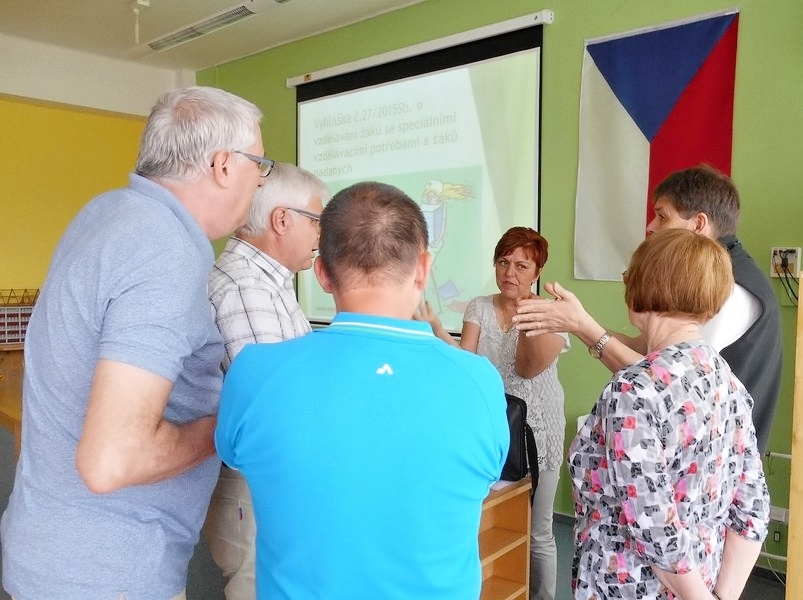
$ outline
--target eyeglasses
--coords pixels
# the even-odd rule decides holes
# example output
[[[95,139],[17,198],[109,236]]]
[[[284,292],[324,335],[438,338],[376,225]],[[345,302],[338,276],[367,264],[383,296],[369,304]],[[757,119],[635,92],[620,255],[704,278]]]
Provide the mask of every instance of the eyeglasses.
[[[320,221],[321,215],[308,211],[301,209],[291,207],[287,207],[287,209],[307,217],[317,223]]]
[[[265,178],[271,173],[276,161],[263,157],[236,150],[234,152],[244,156],[258,165],[259,169],[259,173],[261,177]]]

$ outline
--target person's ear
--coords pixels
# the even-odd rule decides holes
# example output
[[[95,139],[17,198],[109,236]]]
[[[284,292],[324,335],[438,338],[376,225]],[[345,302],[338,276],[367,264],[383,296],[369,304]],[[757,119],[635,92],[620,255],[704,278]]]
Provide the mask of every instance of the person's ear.
[[[286,208],[279,207],[272,210],[269,217],[270,227],[279,235],[285,234],[289,228],[289,221],[287,212],[288,212]]]
[[[322,289],[327,293],[332,294],[334,287],[330,277],[320,257],[318,257],[314,260],[313,267],[317,279]]]
[[[698,212],[692,219],[692,229],[695,233],[707,235],[710,237],[710,220],[707,214],[703,212]]]
[[[414,283],[416,288],[420,291],[424,290],[430,273],[432,261],[432,255],[427,251],[423,251],[419,257],[415,272]]]
[[[230,152],[223,150],[217,152],[213,155],[210,172],[214,180],[225,187],[227,185],[226,180],[229,174],[229,161],[231,156]]]

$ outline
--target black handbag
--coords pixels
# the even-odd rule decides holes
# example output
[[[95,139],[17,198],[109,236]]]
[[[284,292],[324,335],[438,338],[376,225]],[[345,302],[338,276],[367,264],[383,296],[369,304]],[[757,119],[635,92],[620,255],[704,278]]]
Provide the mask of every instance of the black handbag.
[[[507,417],[510,430],[510,446],[507,458],[502,470],[501,479],[507,481],[517,481],[531,474],[532,492],[537,488],[539,476],[538,467],[538,454],[533,433],[526,420],[527,412],[526,402],[520,398],[506,393],[507,409]]]

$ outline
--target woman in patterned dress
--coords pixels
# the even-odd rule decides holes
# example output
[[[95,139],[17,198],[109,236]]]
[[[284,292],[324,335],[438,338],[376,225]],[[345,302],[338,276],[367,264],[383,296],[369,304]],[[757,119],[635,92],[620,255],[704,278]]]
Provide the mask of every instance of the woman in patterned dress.
[[[768,530],[769,498],[751,417],[752,399],[720,355],[700,337],[699,326],[719,310],[734,284],[727,251],[715,241],[686,230],[666,230],[651,235],[637,248],[623,277],[630,320],[649,342],[646,357],[614,374],[569,448],[568,464],[573,486],[576,516],[572,585],[575,599],[634,599],[738,600]]]
[[[568,334],[548,334],[530,337],[517,331],[512,322],[520,300],[537,297],[533,290],[548,256],[548,243],[537,231],[526,227],[513,227],[502,236],[496,246],[493,259],[498,294],[473,298],[466,308],[459,345],[464,349],[486,356],[495,366],[503,378],[506,392],[525,400],[527,404],[527,421],[533,430],[539,455],[539,481],[532,503],[530,600],[555,600],[557,553],[552,529],[554,500],[562,464],[565,428],[564,393],[557,375],[557,356],[569,348]],[[436,335],[453,344],[457,344],[445,329],[426,303],[417,317],[430,322]]]

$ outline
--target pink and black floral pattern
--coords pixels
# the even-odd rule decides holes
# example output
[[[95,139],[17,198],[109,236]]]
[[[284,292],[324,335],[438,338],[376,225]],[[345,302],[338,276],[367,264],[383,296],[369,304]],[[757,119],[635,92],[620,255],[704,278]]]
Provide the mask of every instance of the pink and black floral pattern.
[[[648,354],[645,359],[617,372],[604,389],[593,410],[571,444],[568,459],[576,510],[575,541],[572,581],[575,599],[601,600],[610,598],[671,600],[674,596],[656,578],[651,566],[680,574],[697,568],[710,588],[716,583],[727,527],[750,540],[763,540],[768,530],[769,498],[751,416],[752,399],[724,360],[703,340],[682,343]]]

